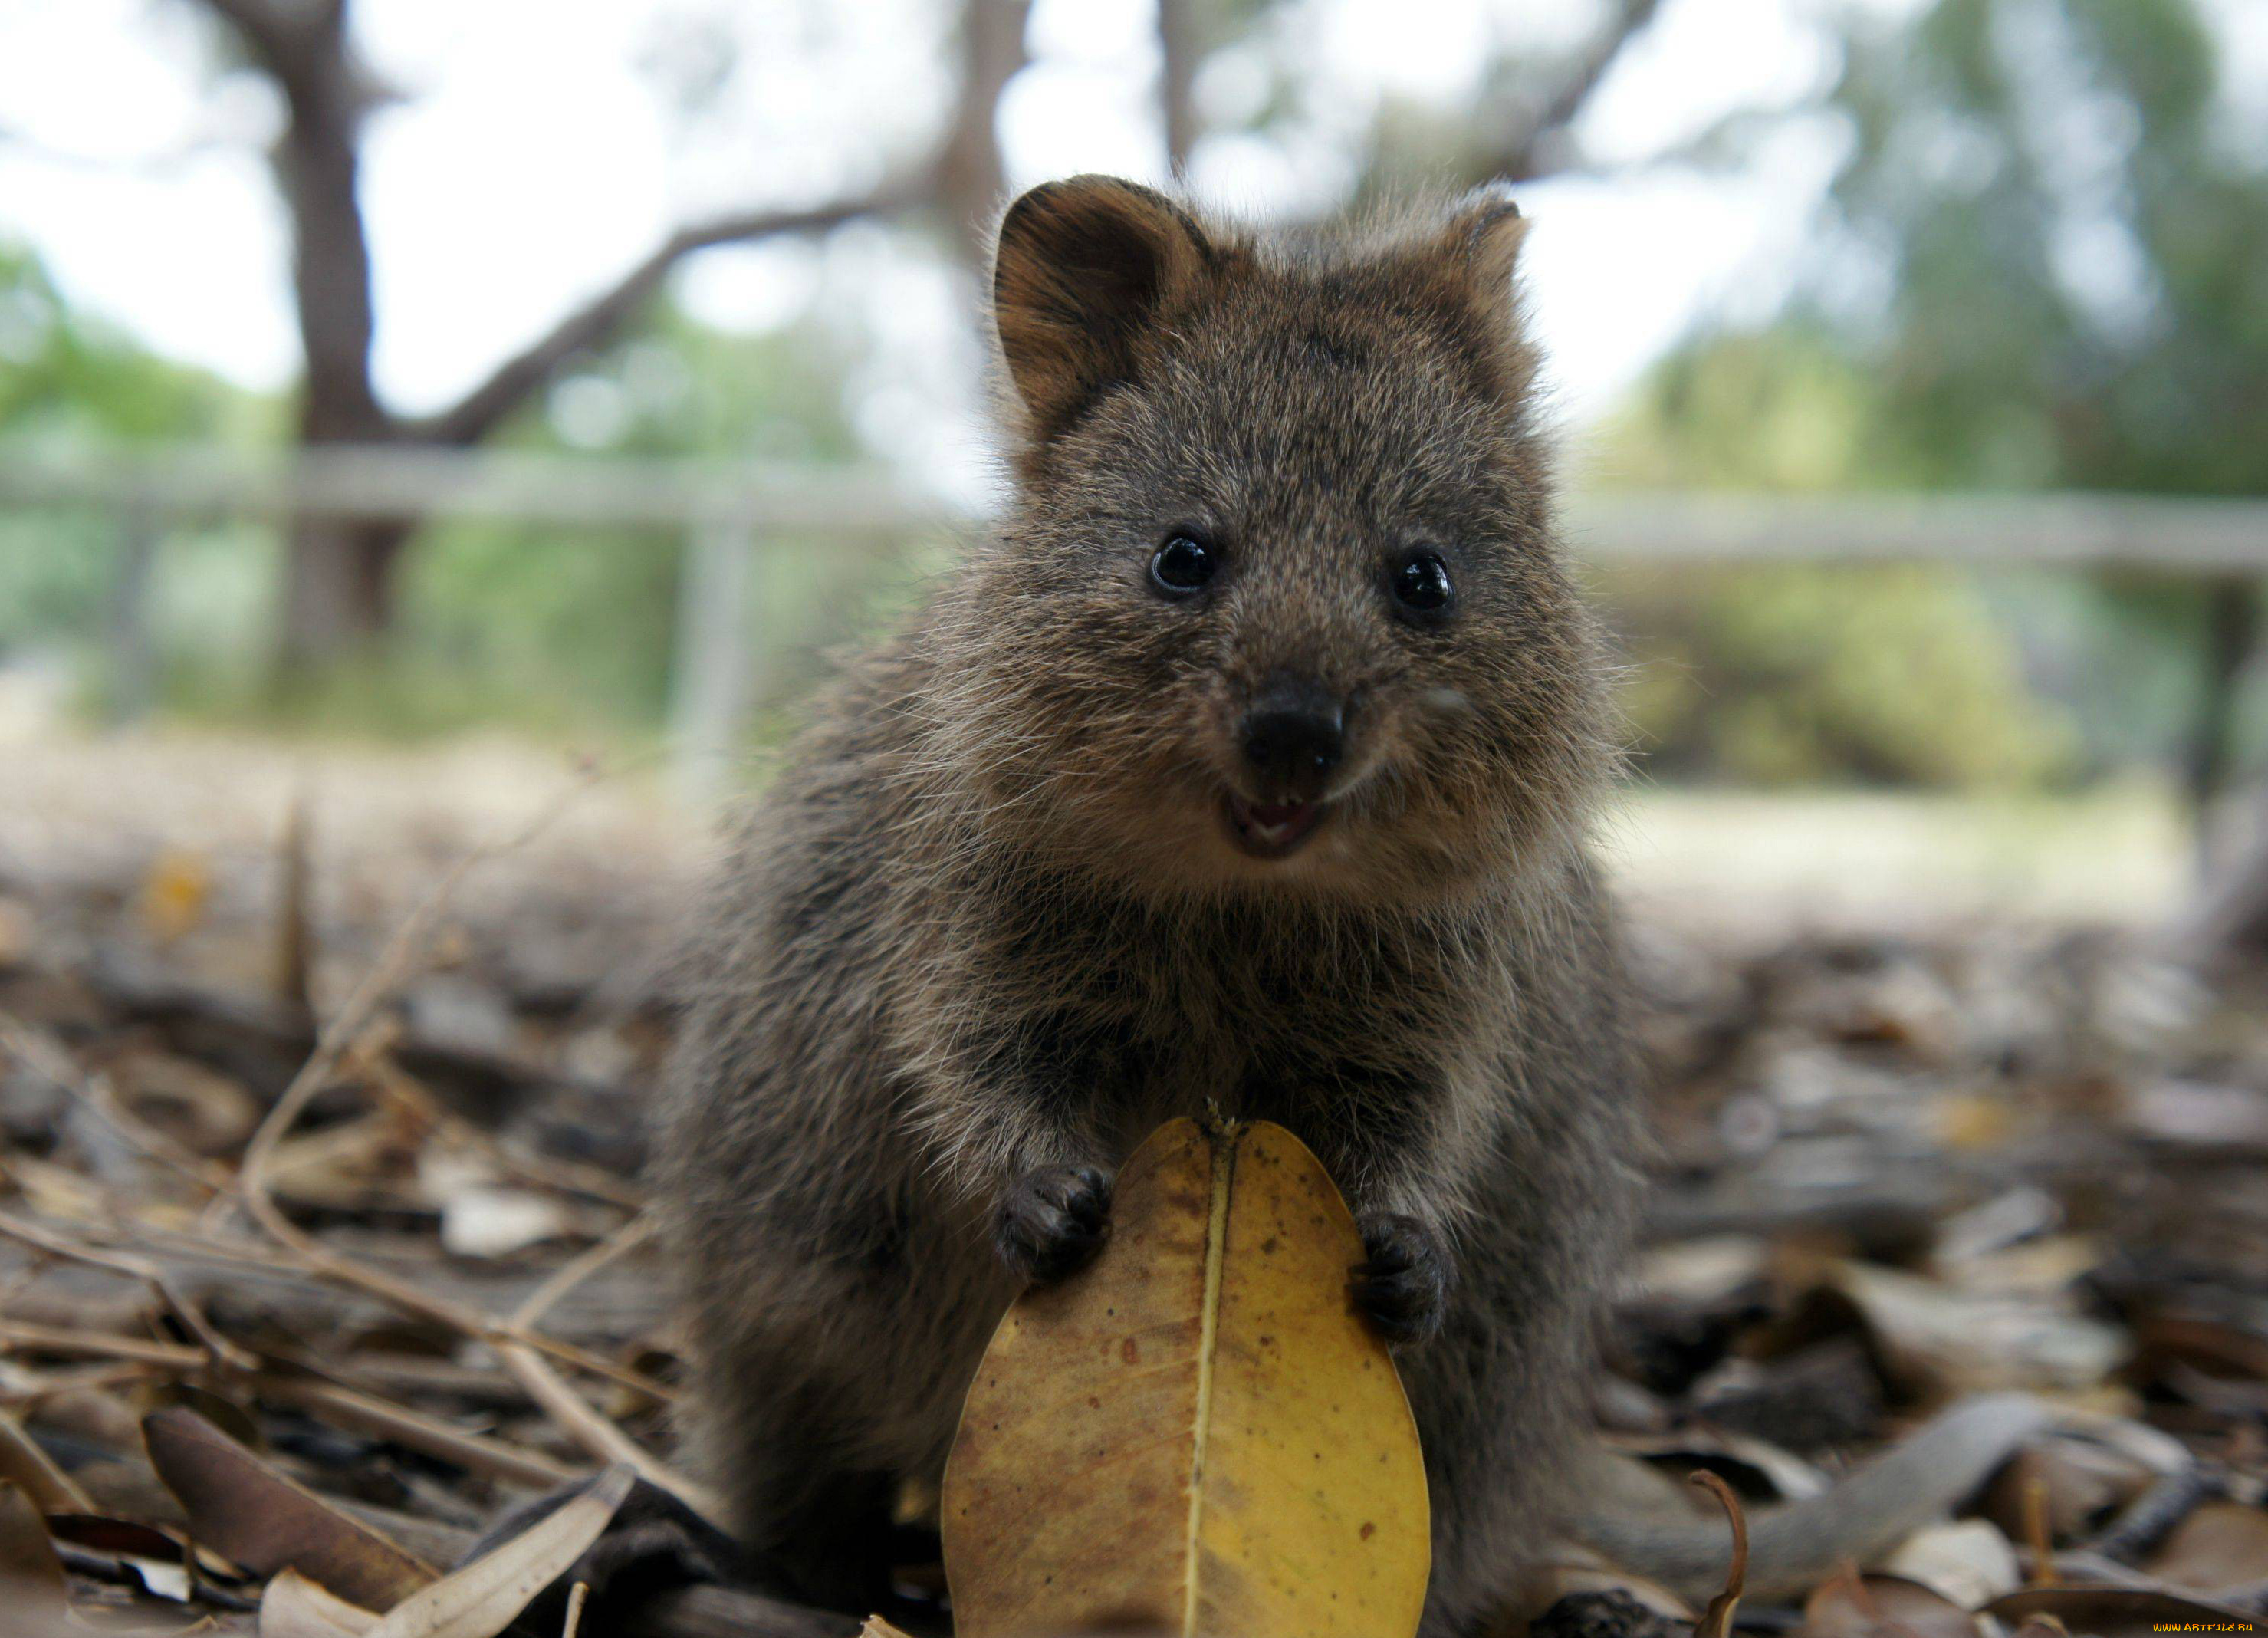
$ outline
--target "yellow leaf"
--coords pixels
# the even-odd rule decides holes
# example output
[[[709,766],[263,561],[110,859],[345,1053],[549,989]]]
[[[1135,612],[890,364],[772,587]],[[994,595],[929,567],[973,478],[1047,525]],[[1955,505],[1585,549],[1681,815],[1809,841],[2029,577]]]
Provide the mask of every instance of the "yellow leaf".
[[[204,855],[182,849],[169,849],[160,853],[147,869],[141,884],[137,907],[141,921],[152,938],[160,944],[172,944],[195,930],[201,923],[213,891],[211,864]]]
[[[1978,1095],[1952,1095],[1938,1098],[1935,1112],[1939,1131],[1948,1147],[1968,1151],[1990,1151],[2006,1147],[2016,1136],[2016,1116],[2007,1100]]]
[[[1388,1353],[1351,1303],[1351,1271],[1365,1254],[1351,1217],[1318,1161],[1288,1131],[1267,1123],[1209,1128],[1179,1119],[1157,1131],[1124,1165],[1114,1192],[1112,1237],[1091,1270],[1057,1288],[1027,1293],[1003,1320],[968,1398],[942,1493],[945,1560],[960,1638],[1112,1628],[1258,1638],[1400,1638],[1418,1627],[1430,1567],[1428,1500],[1415,1426]]]

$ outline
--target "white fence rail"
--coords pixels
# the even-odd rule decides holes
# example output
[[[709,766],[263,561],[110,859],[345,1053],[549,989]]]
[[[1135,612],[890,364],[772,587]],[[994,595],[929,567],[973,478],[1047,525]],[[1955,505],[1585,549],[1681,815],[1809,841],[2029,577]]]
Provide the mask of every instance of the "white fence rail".
[[[201,452],[76,460],[0,455],[0,507],[91,506],[169,519],[443,516],[587,528],[737,526],[807,537],[889,539],[974,520],[910,492],[887,473],[700,461],[630,460],[383,447],[313,451],[291,460],[259,460]],[[1580,554],[1602,561],[1932,560],[2250,575],[2268,572],[2268,499],[2168,498],[2095,493],[1753,495],[1678,491],[1575,495],[1566,507],[1567,538]]]
[[[173,522],[230,519],[282,523],[298,517],[478,519],[578,529],[633,528],[682,534],[687,541],[670,720],[683,786],[697,793],[711,786],[747,708],[752,668],[745,609],[755,555],[783,541],[855,543],[918,539],[983,521],[910,492],[887,474],[718,461],[598,459],[527,454],[377,447],[326,449],[268,461],[201,450],[68,459],[0,455],[0,510],[96,509],[117,518],[127,544],[111,636],[129,695],[149,665],[140,605],[156,539]],[[1714,564],[1929,560],[1981,566],[2135,571],[2224,580],[2268,576],[2268,501],[2089,494],[1754,496],[1699,492],[1578,494],[1567,505],[1563,534],[1578,557],[1601,563]]]

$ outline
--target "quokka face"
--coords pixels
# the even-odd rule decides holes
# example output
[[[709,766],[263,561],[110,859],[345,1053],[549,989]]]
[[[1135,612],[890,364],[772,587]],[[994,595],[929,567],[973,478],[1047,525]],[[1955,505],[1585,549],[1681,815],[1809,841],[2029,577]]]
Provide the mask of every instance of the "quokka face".
[[[1528,415],[1533,356],[1514,328],[1511,263],[1523,224],[1500,196],[1473,198],[1413,236],[1368,245],[1280,247],[1208,232],[1163,196],[1108,178],[1081,178],[1026,194],[1003,222],[995,283],[999,335],[1026,435],[1012,524],[968,566],[948,605],[954,714],[987,744],[987,812],[1043,850],[1167,893],[1275,892],[1410,900],[1504,868],[1579,814],[1601,764],[1594,638],[1550,540],[1544,461]]]

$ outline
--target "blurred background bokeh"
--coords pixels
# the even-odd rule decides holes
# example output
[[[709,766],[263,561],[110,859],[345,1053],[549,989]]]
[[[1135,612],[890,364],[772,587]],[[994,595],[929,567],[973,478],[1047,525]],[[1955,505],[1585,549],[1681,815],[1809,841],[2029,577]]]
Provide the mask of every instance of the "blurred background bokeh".
[[[642,767],[627,787],[673,835],[762,767],[835,645],[886,623],[998,498],[978,282],[986,220],[1016,188],[1083,169],[1182,182],[1208,207],[1278,221],[1508,177],[1535,225],[1524,267],[1565,442],[1571,546],[1622,638],[1637,780],[1611,837],[1631,891],[1671,913],[1788,923],[1987,913],[2254,937],[2268,670],[2258,660],[2268,498],[2268,10],[2245,0],[1620,0],[1545,8],[1498,0],[0,0],[0,805],[41,815],[39,846],[114,830],[151,838],[211,808],[276,815],[316,768],[352,790],[467,792],[542,780],[570,749]]]
[[[0,0],[0,1470],[48,1496],[80,1602],[190,1587],[225,1637],[251,1631],[244,1590],[95,1516],[168,1524],[259,1563],[158,1488],[140,1417],[195,1406],[304,1487],[211,1514],[317,1539],[301,1500],[326,1494],[433,1563],[586,1461],[663,1458],[678,1348],[637,1176],[679,1014],[677,947],[724,800],[763,779],[833,652],[896,619],[1000,501],[981,291],[986,225],[1018,188],[1086,169],[1179,183],[1212,210],[1288,223],[1508,178],[1531,222],[1521,265],[1564,451],[1564,539],[1618,638],[1632,776],[1603,828],[1629,917],[1654,1133],[1643,1258],[1594,1387],[1602,1421],[1675,1467],[1718,1464],[1751,1504],[1805,1494],[1926,1410],[1977,1390],[2024,1389],[2110,1420],[2007,1472],[1987,1509],[1804,1612],[1739,1611],[1746,1633],[1983,1634],[1963,1612],[2029,1578],[2024,1631],[2257,1625],[2268,1580],[2268,0]],[[573,1383],[536,1389],[497,1339],[540,1322]],[[2230,1605],[2087,1603],[2130,1573]],[[1550,1631],[1690,1632],[1628,1601]],[[38,1531],[0,1481],[0,1579]],[[25,1464],[36,1442],[89,1501]]]

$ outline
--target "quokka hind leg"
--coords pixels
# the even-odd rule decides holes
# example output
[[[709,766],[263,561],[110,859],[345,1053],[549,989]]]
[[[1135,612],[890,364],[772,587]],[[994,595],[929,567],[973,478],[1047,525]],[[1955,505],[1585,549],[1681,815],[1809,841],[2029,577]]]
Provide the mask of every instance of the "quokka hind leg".
[[[850,1613],[865,1614],[887,1607],[890,1598],[895,1507],[901,1478],[851,1458],[858,1430],[811,1404],[809,1395],[777,1396],[754,1395],[730,1407],[713,1407],[702,1436],[729,1442],[705,1453],[714,1466],[730,1478],[731,1528],[742,1545],[747,1579],[784,1596]]]

